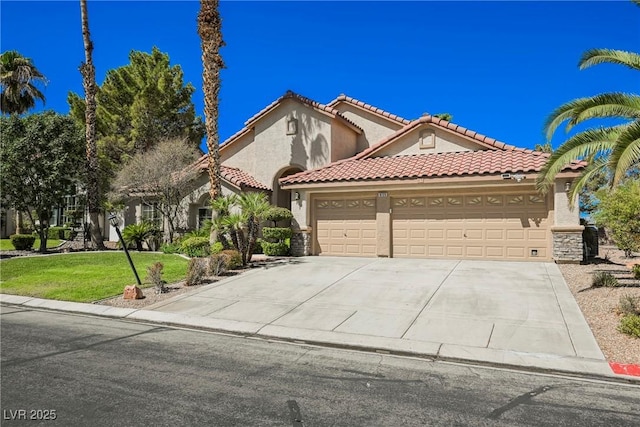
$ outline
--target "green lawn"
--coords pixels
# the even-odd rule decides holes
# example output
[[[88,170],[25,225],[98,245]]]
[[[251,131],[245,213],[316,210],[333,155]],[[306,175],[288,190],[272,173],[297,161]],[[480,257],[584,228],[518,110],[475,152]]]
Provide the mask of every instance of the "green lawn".
[[[15,250],[10,240],[11,239],[0,239],[0,251],[8,251]],[[47,239],[47,248],[54,248],[58,246],[63,241],[56,239]],[[40,239],[37,238],[32,248],[37,251],[40,246]]]
[[[124,252],[115,252],[103,253],[75,253],[45,256],[19,257],[0,261],[0,293],[79,302],[91,302],[123,293],[124,286],[136,283]],[[164,264],[163,277],[168,284],[185,278],[188,261],[180,256],[154,253],[132,253],[132,258],[144,286],[152,286],[145,283],[147,267],[158,261]]]

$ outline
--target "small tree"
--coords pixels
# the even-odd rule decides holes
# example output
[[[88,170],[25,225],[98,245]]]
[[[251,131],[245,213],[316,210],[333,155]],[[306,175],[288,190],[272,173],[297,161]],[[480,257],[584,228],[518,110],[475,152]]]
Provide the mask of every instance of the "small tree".
[[[184,140],[163,140],[151,151],[134,156],[131,160],[117,175],[113,185],[112,200],[118,200],[123,198],[136,197],[146,204],[156,203],[159,211],[166,220],[168,228],[168,241],[172,243],[177,224],[177,220],[183,208],[180,202],[193,190],[193,184],[199,173],[192,165],[198,157],[196,150]]]
[[[84,140],[81,128],[69,117],[50,111],[23,117],[14,116],[1,118],[2,137],[0,141],[0,172],[3,203],[27,213],[40,238],[40,252],[46,251],[49,223],[53,209],[60,205],[70,190],[80,179],[83,163]]]
[[[595,215],[596,223],[606,227],[611,231],[611,235],[618,248],[624,251],[626,257],[630,257],[633,251],[640,251],[640,180],[634,179],[630,179],[610,193],[601,192],[601,199],[598,212]]]
[[[289,251],[289,245],[287,245],[286,240],[291,238],[292,232],[290,226],[290,222],[293,216],[290,210],[282,207],[271,207],[264,215],[264,220],[273,222],[273,227],[263,227],[263,236],[267,241],[262,244],[264,252],[267,255],[278,256],[287,255]],[[286,222],[286,227],[278,227],[278,222]]]
[[[247,192],[238,196],[226,196],[215,200],[214,206],[222,207],[226,210],[220,210],[216,212],[220,219],[217,228],[218,233],[223,235],[226,240],[231,242],[235,248],[242,255],[242,264],[246,265],[251,259],[257,240],[260,229],[260,222],[264,219],[264,215],[270,207],[270,205],[265,194],[257,192]],[[240,213],[236,212],[231,213],[234,207],[240,208]]]

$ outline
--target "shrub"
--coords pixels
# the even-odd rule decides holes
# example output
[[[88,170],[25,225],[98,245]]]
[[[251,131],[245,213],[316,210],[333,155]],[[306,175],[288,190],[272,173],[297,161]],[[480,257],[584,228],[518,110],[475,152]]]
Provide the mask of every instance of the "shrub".
[[[220,253],[220,252],[224,250],[223,244],[220,242],[215,242],[211,247],[211,253],[214,254]]]
[[[190,257],[202,257],[210,255],[210,246],[208,237],[190,237],[182,240],[180,248],[183,253]]]
[[[635,297],[631,295],[624,295],[620,297],[618,308],[619,313],[626,315],[640,315],[640,297]]]
[[[50,227],[48,230],[48,239],[49,239],[69,240],[70,232],[71,234],[71,229],[63,227]]]
[[[615,276],[609,272],[605,271],[598,271],[593,275],[592,282],[592,287],[614,287],[619,286],[619,282]]]
[[[234,270],[239,268],[243,266],[242,260],[242,256],[239,251],[230,249],[228,250],[224,250],[219,253],[228,256],[228,261],[227,268],[230,270]]]
[[[185,286],[192,286],[200,284],[203,280],[206,274],[207,268],[205,259],[200,258],[193,258],[189,261],[185,282]]]
[[[640,315],[627,314],[623,317],[620,322],[618,326],[618,330],[623,333],[640,339]]]
[[[122,231],[122,235],[124,242],[128,245],[135,244],[137,250],[142,252],[143,248],[142,245],[146,238],[152,235],[157,232],[157,231],[153,223],[145,221],[140,223],[127,225]]]
[[[635,264],[632,269],[632,273],[635,280],[636,279],[640,280],[640,264]]]
[[[271,256],[284,256],[288,255],[289,251],[289,247],[286,242],[283,241],[274,243],[268,242],[262,242],[263,249],[265,254]]]
[[[215,253],[210,256],[209,261],[209,274],[215,276],[219,276],[223,274],[227,271],[229,263],[230,258],[229,254]]]
[[[179,252],[180,250],[180,245],[173,243],[164,243],[160,248],[161,251],[166,254],[174,254]]]
[[[263,236],[265,239],[284,240],[290,238],[292,234],[292,230],[290,228],[270,227],[263,227]]]
[[[166,292],[165,282],[162,278],[162,271],[164,266],[161,262],[156,262],[147,268],[147,279],[150,283],[154,285],[156,293],[159,294]]]
[[[32,250],[36,237],[30,234],[15,234],[10,236],[10,240],[12,244],[16,250]]]
[[[276,226],[277,222],[282,221],[290,221],[293,217],[293,215],[289,209],[281,207],[271,207],[263,216],[263,220],[270,221],[274,222],[274,227]]]

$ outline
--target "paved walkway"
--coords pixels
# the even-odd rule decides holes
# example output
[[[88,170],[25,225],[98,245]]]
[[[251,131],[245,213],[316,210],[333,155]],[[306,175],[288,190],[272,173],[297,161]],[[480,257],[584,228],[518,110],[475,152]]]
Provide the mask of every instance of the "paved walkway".
[[[92,313],[110,316],[188,326],[302,342],[456,360],[464,360],[584,374],[614,376],[556,265],[552,263],[529,263],[482,261],[305,257],[257,269],[214,283],[194,292],[178,296],[142,310],[123,309],[104,306],[90,305]],[[2,295],[1,301],[43,307],[40,300]],[[50,301],[56,308],[77,311],[86,310],[85,304]]]

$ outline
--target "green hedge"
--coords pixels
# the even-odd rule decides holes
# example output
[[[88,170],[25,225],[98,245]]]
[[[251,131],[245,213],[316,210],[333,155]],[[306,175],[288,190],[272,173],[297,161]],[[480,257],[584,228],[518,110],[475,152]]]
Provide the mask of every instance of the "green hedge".
[[[181,242],[181,251],[185,254],[190,257],[201,257],[210,255],[211,248],[208,237],[191,237],[186,239]]]
[[[264,254],[271,256],[284,256],[288,255],[289,251],[289,247],[286,242],[280,242],[274,243],[263,241],[262,246]]]
[[[65,227],[50,227],[48,231],[48,239],[65,240],[72,240],[75,236],[75,232],[71,228]],[[72,236],[73,233],[73,238]]]
[[[32,235],[28,234],[17,234],[9,236],[12,244],[16,250],[32,250],[36,239],[36,237]]]
[[[291,228],[273,227],[263,227],[262,232],[264,239],[283,240],[290,238],[292,234]]]

